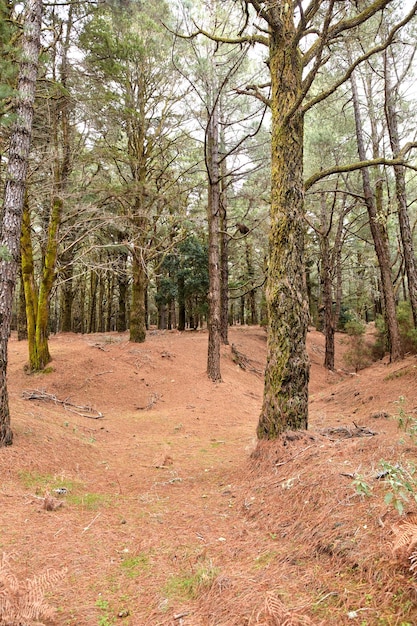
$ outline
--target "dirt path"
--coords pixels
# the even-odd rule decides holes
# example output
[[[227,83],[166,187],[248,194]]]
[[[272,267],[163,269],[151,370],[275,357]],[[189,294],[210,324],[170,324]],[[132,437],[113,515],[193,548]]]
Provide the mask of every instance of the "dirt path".
[[[262,448],[255,459],[249,458],[256,446],[255,433],[262,397],[266,341],[262,328],[231,328],[229,346],[222,349],[222,384],[212,385],[205,376],[207,333],[150,332],[145,344],[131,345],[126,335],[112,334],[88,336],[60,335],[51,338],[52,371],[29,377],[23,372],[27,347],[12,338],[10,345],[10,390],[15,438],[13,447],[0,451],[1,548],[10,558],[2,572],[15,572],[23,593],[25,579],[50,571],[38,586],[46,604],[59,610],[54,620],[42,619],[45,624],[89,626],[119,623],[134,626],[227,626],[283,623],[290,614],[293,624],[404,624],[411,607],[399,607],[397,586],[406,599],[409,587],[404,572],[390,586],[386,580],[368,583],[374,567],[364,568],[371,552],[377,566],[388,553],[383,542],[388,542],[393,513],[384,511],[383,497],[368,500],[356,496],[347,475],[363,474],[370,481],[381,457],[405,455],[399,446],[396,420],[381,415],[398,413],[398,396],[407,394],[408,410],[417,402],[415,359],[393,367],[381,362],[359,376],[347,375],[340,357],[346,344],[338,343],[338,373],[331,374],[322,370],[323,338],[318,332],[308,333],[312,367],[311,400],[311,433]],[[322,433],[327,427],[353,426],[353,422],[372,427],[378,436],[345,438]],[[38,390],[72,404],[22,399],[23,390]],[[90,419],[74,406],[90,406],[103,414],[103,419]],[[236,362],[236,353],[242,358],[243,369]],[[59,581],[53,576],[66,568]]]

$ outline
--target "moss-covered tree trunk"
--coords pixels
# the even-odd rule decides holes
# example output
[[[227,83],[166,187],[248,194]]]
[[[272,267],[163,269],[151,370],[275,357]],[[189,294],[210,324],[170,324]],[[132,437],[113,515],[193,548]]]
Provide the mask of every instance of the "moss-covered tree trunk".
[[[21,241],[21,263],[22,279],[24,288],[26,309],[27,332],[29,355],[29,367],[32,368],[32,365],[30,356],[36,352],[36,342],[35,338],[36,328],[36,322],[38,303],[37,285],[35,280],[32,243],[31,236],[31,225],[29,208],[27,202],[25,202],[22,224]]]
[[[75,293],[73,286],[73,256],[71,251],[65,251],[60,257],[60,262],[61,266],[60,273],[60,277],[62,281],[61,290],[61,297],[60,301],[61,309],[61,330],[64,332],[71,332],[73,328],[72,310]]]
[[[32,365],[32,355],[30,355],[31,367],[35,372],[44,369],[51,359],[48,343],[49,306],[52,289],[55,278],[55,273],[58,245],[58,231],[60,226],[63,203],[60,197],[54,197],[52,203],[50,219],[48,231],[48,237],[39,291],[36,324],[36,355],[33,355],[33,368]]]
[[[28,0],[26,6],[26,16],[24,26],[22,51],[17,93],[18,95],[16,121],[11,136],[2,214],[0,245],[0,446],[12,445],[13,435],[10,424],[10,413],[7,388],[8,342],[10,330],[12,303],[20,255],[20,238],[30,144],[32,133],[33,109],[35,95],[39,53],[42,12],[42,0]]]
[[[18,341],[27,340],[28,335],[27,330],[26,307],[25,295],[24,290],[23,280],[20,271],[20,277],[19,281],[20,283],[18,303],[17,322],[17,333]]]
[[[132,293],[130,317],[130,341],[138,343],[144,342],[146,338],[146,313],[145,300],[147,284],[147,277],[143,261],[141,257],[141,250],[135,246],[133,257],[132,270],[133,279],[132,284]]]
[[[55,197],[52,203],[47,242],[43,263],[42,272],[38,293],[35,280],[31,234],[30,214],[29,208],[25,207],[22,226],[21,247],[21,253],[22,275],[25,291],[29,357],[29,365],[30,371],[40,371],[51,361],[48,342],[49,308],[50,297],[54,280],[57,255],[57,242],[58,230],[61,219],[62,202],[60,198]]]
[[[22,233],[22,272],[25,283],[26,309],[28,321],[29,366],[31,371],[42,371],[51,360],[48,342],[50,314],[50,300],[52,289],[54,283],[58,250],[58,233],[61,222],[63,203],[62,197],[67,184],[71,163],[70,148],[69,110],[68,98],[64,98],[58,102],[54,102],[52,122],[53,185],[45,249],[42,250],[43,258],[38,293],[36,291],[31,237],[30,212],[28,206],[25,212]],[[69,47],[69,40],[72,23],[72,7],[66,25],[66,35],[63,41],[63,49],[64,53],[60,62],[61,85],[66,88],[67,83],[67,55]]]
[[[301,93],[302,65],[299,50],[294,44],[294,25],[291,3],[286,3],[274,18],[274,7],[270,11],[270,52],[272,135],[272,151],[271,174],[272,182],[268,277],[266,292],[268,316],[268,342],[263,405],[257,431],[258,437],[272,439],[287,429],[305,429],[308,424],[308,397],[309,361],[306,350],[306,336],[308,324],[308,301],[304,261],[303,172],[303,116],[299,106],[289,118],[287,114],[297,101]]]

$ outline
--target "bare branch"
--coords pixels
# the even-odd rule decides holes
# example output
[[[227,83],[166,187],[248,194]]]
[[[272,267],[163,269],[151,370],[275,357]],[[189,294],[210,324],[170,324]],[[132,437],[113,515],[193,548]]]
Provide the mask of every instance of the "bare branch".
[[[349,80],[356,67],[376,54],[385,50],[392,43],[397,32],[402,28],[416,15],[417,7],[417,1],[413,7],[403,20],[396,24],[389,33],[385,41],[379,45],[372,48],[362,55],[352,63],[346,71],[344,75],[329,88],[307,102],[303,107],[303,111],[304,113],[318,103],[324,100],[334,93],[339,87]],[[306,95],[307,91],[303,89],[304,95]]]
[[[316,183],[326,177],[335,174],[354,171],[368,167],[373,167],[381,165],[391,166],[402,165],[409,167],[412,169],[417,169],[413,166],[407,163],[404,159],[405,155],[412,149],[417,147],[417,142],[409,142],[399,153],[396,159],[392,159],[380,158],[357,162],[344,165],[336,166],[317,172],[305,181],[304,186],[305,192]]]

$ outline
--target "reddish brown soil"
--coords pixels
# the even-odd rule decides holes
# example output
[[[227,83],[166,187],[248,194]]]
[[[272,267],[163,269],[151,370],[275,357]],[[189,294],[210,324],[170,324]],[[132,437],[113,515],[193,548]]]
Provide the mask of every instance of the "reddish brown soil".
[[[377,478],[381,459],[404,466],[417,458],[412,436],[397,429],[400,411],[416,419],[417,393],[417,362],[414,356],[391,366],[386,360],[356,374],[349,374],[342,360],[347,340],[337,336],[337,373],[330,373],[323,369],[324,343],[322,334],[311,330],[307,340],[312,363],[309,432],[285,436],[277,442],[257,446],[255,432],[262,399],[266,338],[262,328],[240,327],[230,329],[230,341],[243,358],[244,369],[234,362],[231,345],[222,348],[222,384],[212,384],[206,377],[207,332],[149,332],[145,344],[130,344],[127,335],[114,333],[85,336],[62,334],[51,337],[52,371],[29,376],[24,371],[28,346],[12,337],[10,344],[9,388],[15,444],[0,451],[0,547],[9,559],[0,578],[0,611],[2,589],[13,573],[24,590],[24,581],[46,572],[45,603],[57,610],[55,620],[42,619],[44,624],[106,626],[115,623],[134,626],[239,626],[299,624],[417,625],[416,584],[408,568],[407,554],[392,554],[393,526],[400,518],[392,506],[383,503],[388,486]],[[370,496],[358,494],[353,478],[364,481],[373,489]],[[43,391],[50,400],[26,400],[23,392]],[[91,413],[79,407],[88,406],[104,415],[99,420]],[[52,576],[66,567],[61,579]],[[405,512],[416,509],[410,500]]]

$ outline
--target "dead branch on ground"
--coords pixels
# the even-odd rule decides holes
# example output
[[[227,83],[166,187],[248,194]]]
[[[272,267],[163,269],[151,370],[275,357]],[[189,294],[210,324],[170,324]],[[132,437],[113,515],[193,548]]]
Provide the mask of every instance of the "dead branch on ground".
[[[74,404],[67,399],[63,400],[58,399],[54,394],[50,394],[43,390],[26,390],[22,392],[22,397],[27,400],[38,400],[54,402],[56,404],[61,404],[64,408],[66,410],[86,418],[99,419],[104,417],[102,413],[89,406],[82,406]]]

